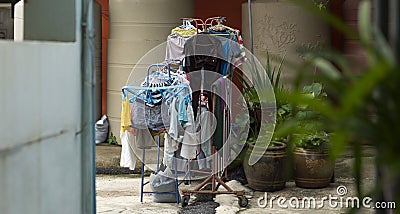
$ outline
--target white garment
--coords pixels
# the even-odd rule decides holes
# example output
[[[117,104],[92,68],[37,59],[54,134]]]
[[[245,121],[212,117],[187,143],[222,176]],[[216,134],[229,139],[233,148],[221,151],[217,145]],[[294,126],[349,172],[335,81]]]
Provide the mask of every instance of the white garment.
[[[176,105],[177,99],[175,96],[172,101],[169,108],[170,121],[169,125],[170,125],[169,129],[168,134],[173,140],[180,142],[182,141],[182,136],[179,135],[179,129],[181,126],[178,119],[178,112],[176,108]]]
[[[187,37],[180,36],[180,35],[176,33],[172,33],[167,37],[166,52],[165,60],[181,60],[185,57],[184,50],[184,46],[186,42],[191,36]]]
[[[204,153],[205,157],[210,157],[212,155],[211,152],[211,148],[210,141],[212,136],[211,133],[214,133],[216,128],[216,119],[213,113],[209,112],[207,109],[207,107],[201,106],[201,110],[202,111],[198,112],[196,123],[197,121],[197,128],[195,129],[199,130],[200,128],[201,142],[201,148]]]
[[[187,159],[192,159],[196,157],[196,149],[199,143],[197,134],[195,131],[195,127],[194,114],[193,109],[191,105],[188,105],[187,110],[188,121],[185,125],[184,127],[185,129],[185,133],[183,139],[181,151],[181,156]]]
[[[172,161],[174,157],[174,153],[178,148],[178,142],[174,140],[167,134],[165,134],[164,137],[164,149],[163,164],[166,166],[172,166]]]
[[[122,147],[121,153],[120,164],[121,167],[129,167],[129,169],[133,170],[135,169],[136,161],[136,156],[134,150],[138,151],[137,150],[135,140],[135,138],[133,134],[127,130],[123,131],[125,132],[120,132],[120,135]]]

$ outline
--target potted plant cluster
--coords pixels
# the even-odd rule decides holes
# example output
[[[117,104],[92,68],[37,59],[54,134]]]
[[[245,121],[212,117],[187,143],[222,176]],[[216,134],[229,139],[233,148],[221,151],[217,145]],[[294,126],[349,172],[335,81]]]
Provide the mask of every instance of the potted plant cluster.
[[[261,123],[267,123],[269,126],[275,122],[275,127],[281,123],[290,115],[290,111],[287,105],[284,104],[278,100],[276,103],[276,109],[262,109],[262,102],[254,86],[250,86],[244,89],[244,96],[247,102],[250,115],[250,133],[247,142],[247,149],[244,156],[243,167],[249,187],[259,191],[275,191],[283,189],[286,183],[286,178],[285,171],[287,159],[287,146],[286,139],[273,135],[270,143],[270,135],[268,135],[267,131],[261,128]],[[255,72],[253,80],[260,90],[261,89],[273,86],[272,87],[275,93],[279,90],[283,90],[283,86],[279,83],[280,79],[283,60],[281,62],[279,66],[272,67],[268,53],[267,58],[266,74]],[[261,157],[255,164],[251,165],[249,163],[251,153]],[[256,145],[255,140],[261,141],[266,144]],[[276,121],[270,121],[272,117]],[[268,146],[266,150],[264,148]]]

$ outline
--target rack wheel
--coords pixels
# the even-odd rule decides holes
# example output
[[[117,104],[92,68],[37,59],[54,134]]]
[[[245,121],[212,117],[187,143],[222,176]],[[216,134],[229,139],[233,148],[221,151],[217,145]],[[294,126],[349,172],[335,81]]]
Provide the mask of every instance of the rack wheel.
[[[190,198],[190,196],[186,195],[184,197],[183,195],[182,202],[182,207],[186,207],[188,205]]]
[[[238,196],[238,203],[240,207],[246,207],[248,204],[248,199],[244,196]]]

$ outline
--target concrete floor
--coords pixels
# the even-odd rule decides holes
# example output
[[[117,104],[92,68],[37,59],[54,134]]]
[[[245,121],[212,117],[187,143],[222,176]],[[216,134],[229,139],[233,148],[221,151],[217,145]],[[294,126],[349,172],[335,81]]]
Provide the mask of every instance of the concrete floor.
[[[144,195],[144,202],[140,204],[140,179],[139,175],[98,175],[96,179],[97,205],[97,213],[178,213],[181,208],[181,204],[171,203],[156,203],[152,202],[153,195],[147,194]],[[287,182],[285,189],[271,193],[267,193],[268,199],[275,197],[284,197],[288,200],[283,205],[289,205],[288,202],[291,197],[295,197],[300,200],[306,197],[311,197],[315,198],[317,202],[317,206],[321,204],[321,199],[330,195],[334,197],[338,196],[337,190],[338,186],[345,186],[347,189],[347,194],[343,195],[344,198],[356,196],[355,185],[355,180],[352,175],[352,164],[354,160],[349,154],[345,154],[336,160],[335,176],[337,180],[326,188],[320,189],[304,189],[296,187],[294,182]],[[247,196],[249,199],[249,205],[245,208],[239,208],[236,197],[229,195],[217,195],[217,197],[213,200],[221,205],[216,210],[217,213],[246,213],[250,214],[267,213],[343,213],[347,211],[345,205],[334,207],[330,206],[326,200],[323,207],[319,209],[309,209],[283,208],[279,206],[277,200],[273,200],[272,207],[269,203],[265,208],[258,206],[257,202],[259,198],[264,196],[265,192],[253,192],[249,189],[238,182],[232,181],[227,184],[235,190],[240,190],[247,189]],[[367,147],[364,151],[362,177],[362,188],[365,190],[372,190],[375,180],[375,173],[373,151]],[[106,146],[97,150],[107,150],[103,156],[99,158],[100,152],[97,153],[98,166],[105,167],[111,166],[101,162],[101,159],[106,160],[116,160],[109,157],[104,157],[105,154],[112,155],[110,151]],[[193,182],[192,185],[187,185],[181,184],[180,189],[193,189],[197,182]],[[361,209],[358,213],[373,213],[374,209]],[[114,147],[114,156],[118,156],[118,147]],[[196,198],[192,195],[190,203]],[[145,189],[150,190],[148,185]]]
[[[156,203],[152,202],[153,196],[149,194],[144,194],[144,202],[140,204],[140,178],[135,178],[131,176],[103,176],[99,175],[96,180],[97,194],[97,213],[178,213],[182,205],[174,203]],[[231,195],[217,195],[217,197],[213,200],[221,205],[217,209],[217,213],[246,213],[250,214],[263,213],[342,213],[346,212],[346,208],[334,207],[330,207],[326,200],[323,208],[317,209],[309,209],[283,208],[277,205],[277,200],[273,201],[272,207],[269,203],[265,208],[259,206],[257,202],[259,198],[265,196],[265,192],[254,192],[248,191],[247,196],[249,199],[249,205],[245,208],[240,208],[237,202],[237,198]],[[345,197],[355,196],[355,192],[354,179],[344,178],[338,178],[336,182],[325,188],[321,189],[304,189],[296,187],[294,182],[288,182],[285,189],[271,193],[267,193],[268,198],[283,196],[288,200],[292,197],[296,197],[300,200],[305,197],[311,197],[315,198],[317,202],[316,206],[320,205],[321,197],[338,196],[337,191],[337,187],[341,185],[345,186],[348,191]],[[242,190],[247,188],[240,185],[230,182],[227,184],[235,190]],[[367,188],[373,185],[373,179],[366,179],[363,185]],[[180,190],[193,188],[195,184],[189,185],[181,184]],[[373,210],[364,209],[359,213],[373,213]],[[192,196],[190,203],[194,202],[195,196]],[[148,186],[144,189],[150,190]],[[289,206],[287,201],[285,206]]]

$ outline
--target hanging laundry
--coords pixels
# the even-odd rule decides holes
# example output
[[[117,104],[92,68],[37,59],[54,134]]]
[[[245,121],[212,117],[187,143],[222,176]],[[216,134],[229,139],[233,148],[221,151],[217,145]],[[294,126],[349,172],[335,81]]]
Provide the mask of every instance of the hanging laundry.
[[[136,129],[135,141],[136,143],[137,148],[142,149],[149,149],[152,147],[156,147],[157,145],[151,132],[149,129]]]
[[[215,146],[217,150],[221,149],[223,147],[224,141],[224,122],[225,114],[226,102],[225,104],[226,97],[222,97],[222,96],[226,96],[226,82],[224,78],[220,78],[214,83],[213,84],[213,88],[216,94],[222,95],[220,96],[216,96],[215,98],[215,102],[213,107],[213,111],[216,118],[216,129],[213,135],[212,140],[213,145]]]
[[[132,170],[134,170],[136,165],[136,160],[137,160],[136,156],[135,151],[138,151],[136,145],[135,137],[134,136],[130,131],[126,130],[120,132],[120,136],[122,147],[121,151],[120,166],[123,167],[127,167]]]
[[[201,149],[204,153],[206,157],[210,157],[211,155],[211,147],[210,142],[212,135],[215,131],[216,127],[216,120],[215,122],[214,117],[213,113],[210,112],[206,106],[201,106],[201,110],[198,114],[196,120],[196,130],[201,133],[200,134],[200,139]]]
[[[211,83],[220,77],[221,69],[221,64],[224,54],[222,50],[222,46],[221,42],[218,38],[204,34],[197,34],[189,39],[185,45],[185,55],[186,53],[184,68],[188,75],[190,80],[190,86],[193,92],[192,97],[193,102],[192,104],[195,116],[197,114],[198,108],[201,91],[211,91]],[[211,94],[207,93],[208,98],[210,103],[212,103]]]
[[[167,39],[165,61],[172,60],[181,60],[185,57],[184,50],[184,46],[187,40],[192,36],[196,34],[198,30],[192,25],[190,20],[183,20],[183,24],[180,26],[173,29],[172,29],[171,33],[167,38]]]
[[[130,111],[130,105],[128,97],[125,97],[122,102],[121,117],[121,132],[123,132],[129,128],[132,124],[131,122]]]
[[[187,121],[188,123],[187,109],[186,100],[182,97],[179,101],[179,106],[178,117],[179,121],[183,126]]]
[[[151,107],[146,105],[144,101],[139,99],[135,99],[137,100],[133,103],[132,126],[134,128],[141,129],[145,129],[149,128],[153,130],[160,130],[165,128],[169,128],[169,118],[168,111],[169,107],[164,99],[161,103],[162,104]]]
[[[172,160],[174,156],[174,152],[178,149],[179,142],[178,144],[177,141],[173,140],[170,135],[166,134],[165,136],[164,134],[164,147],[163,164],[166,166],[172,166]]]
[[[177,98],[173,98],[173,99],[170,105],[169,112],[170,121],[169,122],[169,129],[168,134],[171,138],[171,140],[178,141],[176,142],[181,143],[183,139],[183,135],[184,131],[182,126],[180,122],[179,123],[178,112],[176,109],[177,102]]]
[[[198,167],[200,170],[209,169],[211,168],[210,160],[211,162],[211,157],[206,157],[203,151],[201,151],[197,157],[197,161]]]
[[[184,125],[185,133],[183,139],[181,150],[181,154],[180,155],[184,158],[188,159],[192,159],[196,157],[196,148],[198,145],[198,137],[195,130],[195,126],[194,115],[193,111],[192,106],[189,105],[187,109],[188,118],[188,122]]]
[[[195,35],[197,32],[196,28],[192,27],[194,28],[187,28],[177,27],[171,30],[172,35],[174,33],[176,33],[178,35],[182,36],[183,37],[189,37]]]
[[[223,52],[224,52],[224,62],[222,62],[221,73],[223,76],[234,70],[230,67],[231,63],[234,67],[240,66],[239,65],[244,62],[245,50],[243,45],[243,41],[241,40],[240,31],[236,29],[231,28],[221,24],[210,27],[205,31],[211,35],[215,35],[221,38]]]
[[[165,60],[182,60],[184,57],[185,56],[184,51],[184,46],[186,42],[192,35],[188,36],[184,36],[180,35],[177,33],[172,33],[167,37],[166,50]]]

